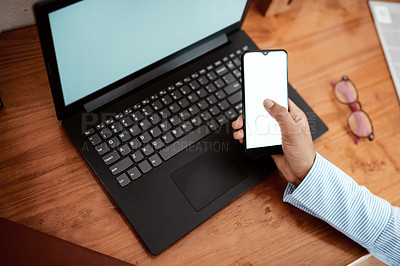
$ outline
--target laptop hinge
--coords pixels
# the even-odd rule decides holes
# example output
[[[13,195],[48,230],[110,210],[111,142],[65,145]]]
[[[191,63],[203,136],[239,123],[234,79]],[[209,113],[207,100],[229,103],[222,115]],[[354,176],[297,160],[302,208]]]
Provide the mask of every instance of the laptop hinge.
[[[154,79],[159,76],[168,72],[210,51],[228,42],[228,38],[226,34],[221,34],[198,46],[189,51],[154,69],[118,87],[113,90],[98,97],[83,105],[86,111],[87,112],[91,112],[101,107],[123,95]]]

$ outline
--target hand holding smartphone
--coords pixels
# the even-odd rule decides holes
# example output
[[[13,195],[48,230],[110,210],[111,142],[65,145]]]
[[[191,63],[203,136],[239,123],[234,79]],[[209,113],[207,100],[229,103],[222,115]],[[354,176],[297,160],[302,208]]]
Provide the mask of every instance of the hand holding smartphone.
[[[288,79],[287,52],[284,50],[262,50],[260,51],[247,51],[242,54],[243,99],[244,139],[244,143],[245,151],[248,156],[258,156],[282,153],[282,137],[279,125],[274,118],[272,118],[264,108],[263,103],[264,99],[270,99],[287,108],[288,108]]]

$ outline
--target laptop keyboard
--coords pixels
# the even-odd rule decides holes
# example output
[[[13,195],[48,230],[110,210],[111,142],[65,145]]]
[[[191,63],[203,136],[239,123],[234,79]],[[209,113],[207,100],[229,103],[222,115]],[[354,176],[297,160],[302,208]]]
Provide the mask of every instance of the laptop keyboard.
[[[120,186],[124,187],[176,155],[230,121],[234,120],[242,111],[241,72],[240,67],[241,63],[240,54],[249,48],[244,46],[215,62],[151,96],[111,117],[84,132],[90,142],[116,179]]]

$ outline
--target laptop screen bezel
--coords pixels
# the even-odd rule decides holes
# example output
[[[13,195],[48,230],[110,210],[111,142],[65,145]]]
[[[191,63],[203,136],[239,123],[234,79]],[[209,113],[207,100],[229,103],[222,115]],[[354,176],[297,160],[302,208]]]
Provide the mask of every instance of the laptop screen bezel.
[[[208,41],[222,34],[229,34],[239,29],[242,25],[250,4],[250,0],[247,0],[242,16],[239,22],[233,24],[197,42],[152,64],[121,79],[68,105],[65,104],[59,72],[56,59],[56,55],[50,26],[49,13],[81,1],[82,0],[65,0],[61,1],[57,0],[46,0],[38,3],[34,5],[34,11],[39,35],[41,42],[42,50],[47,72],[50,86],[55,107],[57,118],[61,120],[83,109],[84,104],[118,87],[131,80],[133,80],[139,77],[145,73],[165,63],[170,61]]]

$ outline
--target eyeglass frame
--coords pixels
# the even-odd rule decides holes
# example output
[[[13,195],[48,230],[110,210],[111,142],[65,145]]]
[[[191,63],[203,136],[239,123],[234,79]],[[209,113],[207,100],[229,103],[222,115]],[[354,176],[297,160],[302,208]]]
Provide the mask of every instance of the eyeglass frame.
[[[368,114],[364,111],[360,102],[358,99],[358,90],[354,83],[347,77],[349,76],[344,75],[341,80],[340,80],[335,83],[336,82],[331,82],[330,86],[332,86],[335,97],[340,103],[348,105],[351,110],[351,112],[347,120],[347,125],[351,134],[355,137],[354,142],[358,145],[360,138],[366,138],[370,141],[374,140],[374,130],[373,126],[372,121]],[[366,115],[370,122],[371,128],[371,133],[367,136],[359,136],[354,133],[351,129],[350,125],[349,124],[349,119],[352,114],[357,111],[362,112]],[[336,86],[340,81],[346,82],[350,82],[354,88],[356,92],[356,97],[354,101],[349,103],[344,102],[339,99],[336,95],[335,92]],[[357,103],[359,107],[358,109],[357,107]]]

